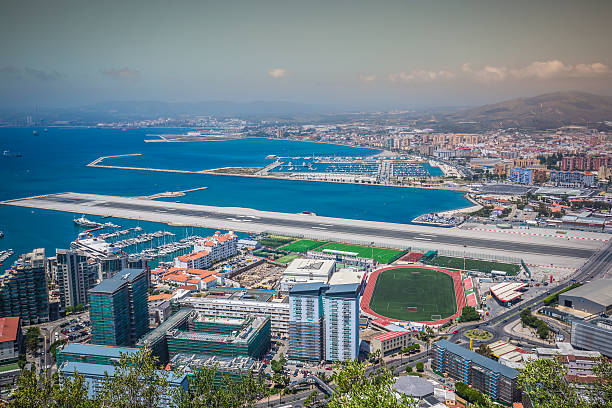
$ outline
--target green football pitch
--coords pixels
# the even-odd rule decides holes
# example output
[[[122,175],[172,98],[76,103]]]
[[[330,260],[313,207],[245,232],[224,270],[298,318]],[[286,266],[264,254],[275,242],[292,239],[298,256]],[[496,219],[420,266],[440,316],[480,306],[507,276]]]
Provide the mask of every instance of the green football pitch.
[[[370,302],[370,307],[374,312],[386,317],[406,321],[431,321],[446,318],[453,315],[456,311],[456,301],[453,282],[451,277],[445,273],[429,269],[419,268],[397,268],[384,271],[378,276]]]
[[[292,252],[303,253],[316,248],[325,244],[325,241],[320,241],[304,239],[299,240],[283,246],[279,249]]]
[[[366,258],[372,258],[380,264],[388,264],[394,261],[407,252],[405,251],[384,248],[380,248],[348,244],[334,243],[329,243],[325,245],[317,248],[315,250],[321,252],[325,249],[336,250],[348,252],[353,252],[357,253],[359,257]]]

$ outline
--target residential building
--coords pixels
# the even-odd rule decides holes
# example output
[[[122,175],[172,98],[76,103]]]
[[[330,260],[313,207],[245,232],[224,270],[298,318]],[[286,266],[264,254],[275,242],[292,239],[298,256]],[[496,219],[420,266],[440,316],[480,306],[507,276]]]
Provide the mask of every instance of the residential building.
[[[108,365],[114,365],[119,363],[122,355],[128,356],[137,352],[138,348],[109,346],[81,343],[69,343],[56,349],[56,360],[58,369],[64,362],[75,362]]]
[[[269,316],[271,319],[271,330],[274,335],[288,336],[289,330],[289,314],[290,307],[289,303],[273,301],[268,301],[277,299],[259,300],[250,294],[257,291],[255,290],[241,289],[241,293],[248,295],[239,297],[231,296],[223,296],[217,295],[202,297],[188,297],[178,300],[177,303],[182,307],[192,308],[205,315],[221,317],[230,317],[244,318],[250,315],[258,315]]]
[[[124,269],[111,278],[103,280],[100,284],[89,290],[90,300],[90,312],[92,327],[92,343],[114,346],[134,346],[137,341],[148,329],[148,308],[147,299],[148,279],[146,269]]]
[[[508,404],[519,400],[520,394],[516,382],[518,371],[497,362],[446,340],[440,340],[433,345],[432,369],[440,373],[445,373],[456,380],[461,381],[486,394],[495,400],[499,400]]]
[[[56,268],[54,273],[60,296],[60,304],[62,309],[68,306],[85,305],[89,305],[89,295],[88,291],[97,284],[99,275],[99,264],[95,262],[82,251],[78,250],[64,249],[57,249],[55,260],[52,267]]]
[[[558,186],[569,187],[591,187],[595,185],[595,175],[591,173],[582,172],[576,171],[552,171],[550,174],[550,182]]]
[[[332,361],[341,361],[357,358],[359,343],[359,292],[360,284],[329,285],[318,282],[296,284],[289,292],[289,356],[295,359],[317,361],[325,360]]]
[[[31,252],[20,256],[10,269],[0,276],[0,317],[20,317],[22,324],[26,325],[42,323],[49,321],[49,305],[46,272],[45,252],[42,247]]]
[[[192,373],[199,369],[204,368],[216,369],[214,381],[216,385],[221,385],[225,375],[235,381],[251,373],[255,378],[262,374],[265,367],[263,362],[248,356],[243,356],[227,357],[215,355],[206,355],[190,353],[178,353],[170,360],[169,365],[172,370],[178,370],[179,372]]]
[[[113,377],[117,369],[111,365],[94,364],[77,362],[64,362],[59,369],[61,376],[67,378],[73,378],[78,374],[84,376],[84,381],[87,387],[88,397],[91,399],[95,398],[102,390],[107,377]],[[174,392],[180,387],[186,391],[188,388],[188,375],[185,373],[180,374],[170,371],[159,371],[160,374],[166,376],[170,391],[166,394],[161,394],[161,404],[157,407],[162,408],[168,408],[173,406],[172,401]]]
[[[21,321],[19,317],[4,317],[0,319],[0,365],[1,365],[17,361],[19,359],[19,355],[23,352],[23,338],[21,325]]]
[[[359,301],[360,283],[348,283],[350,284],[330,285],[323,295],[324,335],[325,361],[344,361],[358,358],[359,350]]]
[[[597,351],[608,358],[612,358],[612,319],[608,318],[598,318],[589,322],[577,320],[572,320],[571,331],[571,345],[579,349]]]
[[[509,180],[517,183],[524,184],[533,184],[533,171],[529,169],[519,168],[510,168]]]
[[[214,235],[205,238],[201,241],[196,242],[194,246],[194,252],[207,251],[209,252],[210,260],[213,263],[226,259],[237,254],[237,243],[238,239],[236,234],[234,234],[232,230],[225,234],[221,234],[220,231],[216,231]]]

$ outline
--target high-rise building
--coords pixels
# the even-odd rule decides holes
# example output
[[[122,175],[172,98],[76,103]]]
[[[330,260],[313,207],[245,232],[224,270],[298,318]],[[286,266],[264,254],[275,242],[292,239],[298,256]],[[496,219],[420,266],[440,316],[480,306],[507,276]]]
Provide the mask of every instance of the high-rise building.
[[[289,356],[295,359],[317,361],[323,360],[332,361],[341,361],[357,358],[359,345],[359,300],[360,284],[356,283],[352,284],[330,285],[318,282],[297,284],[290,290],[289,343]]]
[[[39,248],[28,254],[21,255],[11,268],[0,276],[0,317],[16,316],[21,318],[23,325],[35,324],[49,321],[49,305],[45,262],[45,253],[43,248]]]
[[[90,314],[92,326],[92,343],[116,346],[134,346],[137,341],[148,329],[148,306],[147,299],[148,279],[146,269],[124,269],[111,278],[103,280],[100,284],[89,290],[90,302]]]
[[[88,291],[98,282],[99,270],[99,264],[92,262],[84,252],[76,250],[56,249],[56,259],[52,267],[56,269],[53,271],[59,291],[61,307],[65,309],[68,306],[85,305],[89,304],[89,295]]]
[[[359,352],[359,284],[348,284],[330,285],[328,290],[324,292],[323,299],[324,325],[324,338],[325,360],[330,361],[343,361],[351,359],[357,359]]]

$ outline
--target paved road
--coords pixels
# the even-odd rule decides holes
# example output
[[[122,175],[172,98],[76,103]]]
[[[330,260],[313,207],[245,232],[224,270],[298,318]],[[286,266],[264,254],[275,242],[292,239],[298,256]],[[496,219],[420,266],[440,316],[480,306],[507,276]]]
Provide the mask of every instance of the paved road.
[[[522,310],[528,307],[534,309],[538,308],[543,305],[543,299],[551,294],[562,290],[576,282],[581,283],[606,275],[612,271],[612,241],[609,241],[606,245],[601,248],[589,258],[585,264],[576,271],[570,280],[548,290],[548,291],[525,302],[521,302],[515,307],[502,314],[495,317],[487,321],[461,327],[456,334],[452,335],[450,340],[455,341],[461,339],[466,331],[478,326],[486,328],[494,333],[494,339],[498,339],[507,334],[503,331],[503,327],[509,322],[517,318]],[[522,340],[522,342],[540,346],[537,342],[531,341],[529,342]]]
[[[295,214],[280,214],[274,216],[268,212],[256,212],[262,216],[244,216],[238,212],[231,214],[232,208],[218,208],[218,211],[209,210],[210,207],[142,200],[116,200],[108,196],[87,196],[70,193],[63,193],[34,198],[8,201],[4,204],[33,206],[39,208],[50,208],[49,205],[60,204],[65,211],[122,217],[122,214],[129,213],[133,216],[152,221],[177,222],[184,224],[187,220],[195,226],[219,227],[220,223],[230,221],[239,222],[245,231],[256,232],[263,229],[287,228],[299,231],[308,230],[312,233],[324,234],[328,232],[419,242],[430,244],[447,244],[466,247],[534,254],[588,259],[595,251],[589,248],[574,248],[553,243],[547,244],[520,242],[518,237],[499,237],[499,239],[486,239],[475,237],[458,236],[454,233],[445,233],[443,228],[434,228],[425,238],[423,232],[409,230],[406,225],[402,230],[402,224],[393,224],[384,228],[380,226],[374,227],[344,219],[341,223],[330,220],[328,224],[322,224],[321,217],[313,217],[312,221],[295,218]]]

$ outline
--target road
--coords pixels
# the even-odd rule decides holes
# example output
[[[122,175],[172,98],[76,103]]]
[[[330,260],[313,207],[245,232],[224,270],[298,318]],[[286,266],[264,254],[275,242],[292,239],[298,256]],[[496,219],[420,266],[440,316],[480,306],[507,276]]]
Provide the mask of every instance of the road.
[[[609,241],[588,259],[586,263],[575,272],[571,280],[565,282],[527,301],[520,303],[515,307],[506,312],[492,318],[487,321],[464,326],[458,329],[458,333],[452,335],[450,341],[456,341],[463,338],[465,332],[478,326],[485,328],[489,331],[493,332],[494,337],[491,341],[500,338],[506,334],[502,327],[509,322],[516,319],[522,310],[528,307],[532,309],[536,309],[543,305],[543,299],[552,294],[562,290],[576,282],[581,283],[603,276],[607,276],[612,270],[612,241]],[[528,342],[541,347],[544,343]]]
[[[6,201],[1,204],[48,209],[78,213],[129,218],[180,225],[214,228],[225,228],[250,232],[260,232],[278,229],[293,232],[297,235],[310,234],[344,236],[360,236],[375,243],[380,240],[408,241],[414,244],[427,245],[445,244],[463,251],[466,246],[472,250],[480,248],[497,252],[508,252],[519,257],[523,254],[534,254],[567,258],[588,259],[600,244],[588,241],[574,243],[561,239],[540,240],[534,243],[535,238],[518,235],[498,235],[491,238],[473,231],[456,229],[399,224],[269,212],[238,208],[215,207],[199,205],[100,195],[69,193],[56,194]]]

